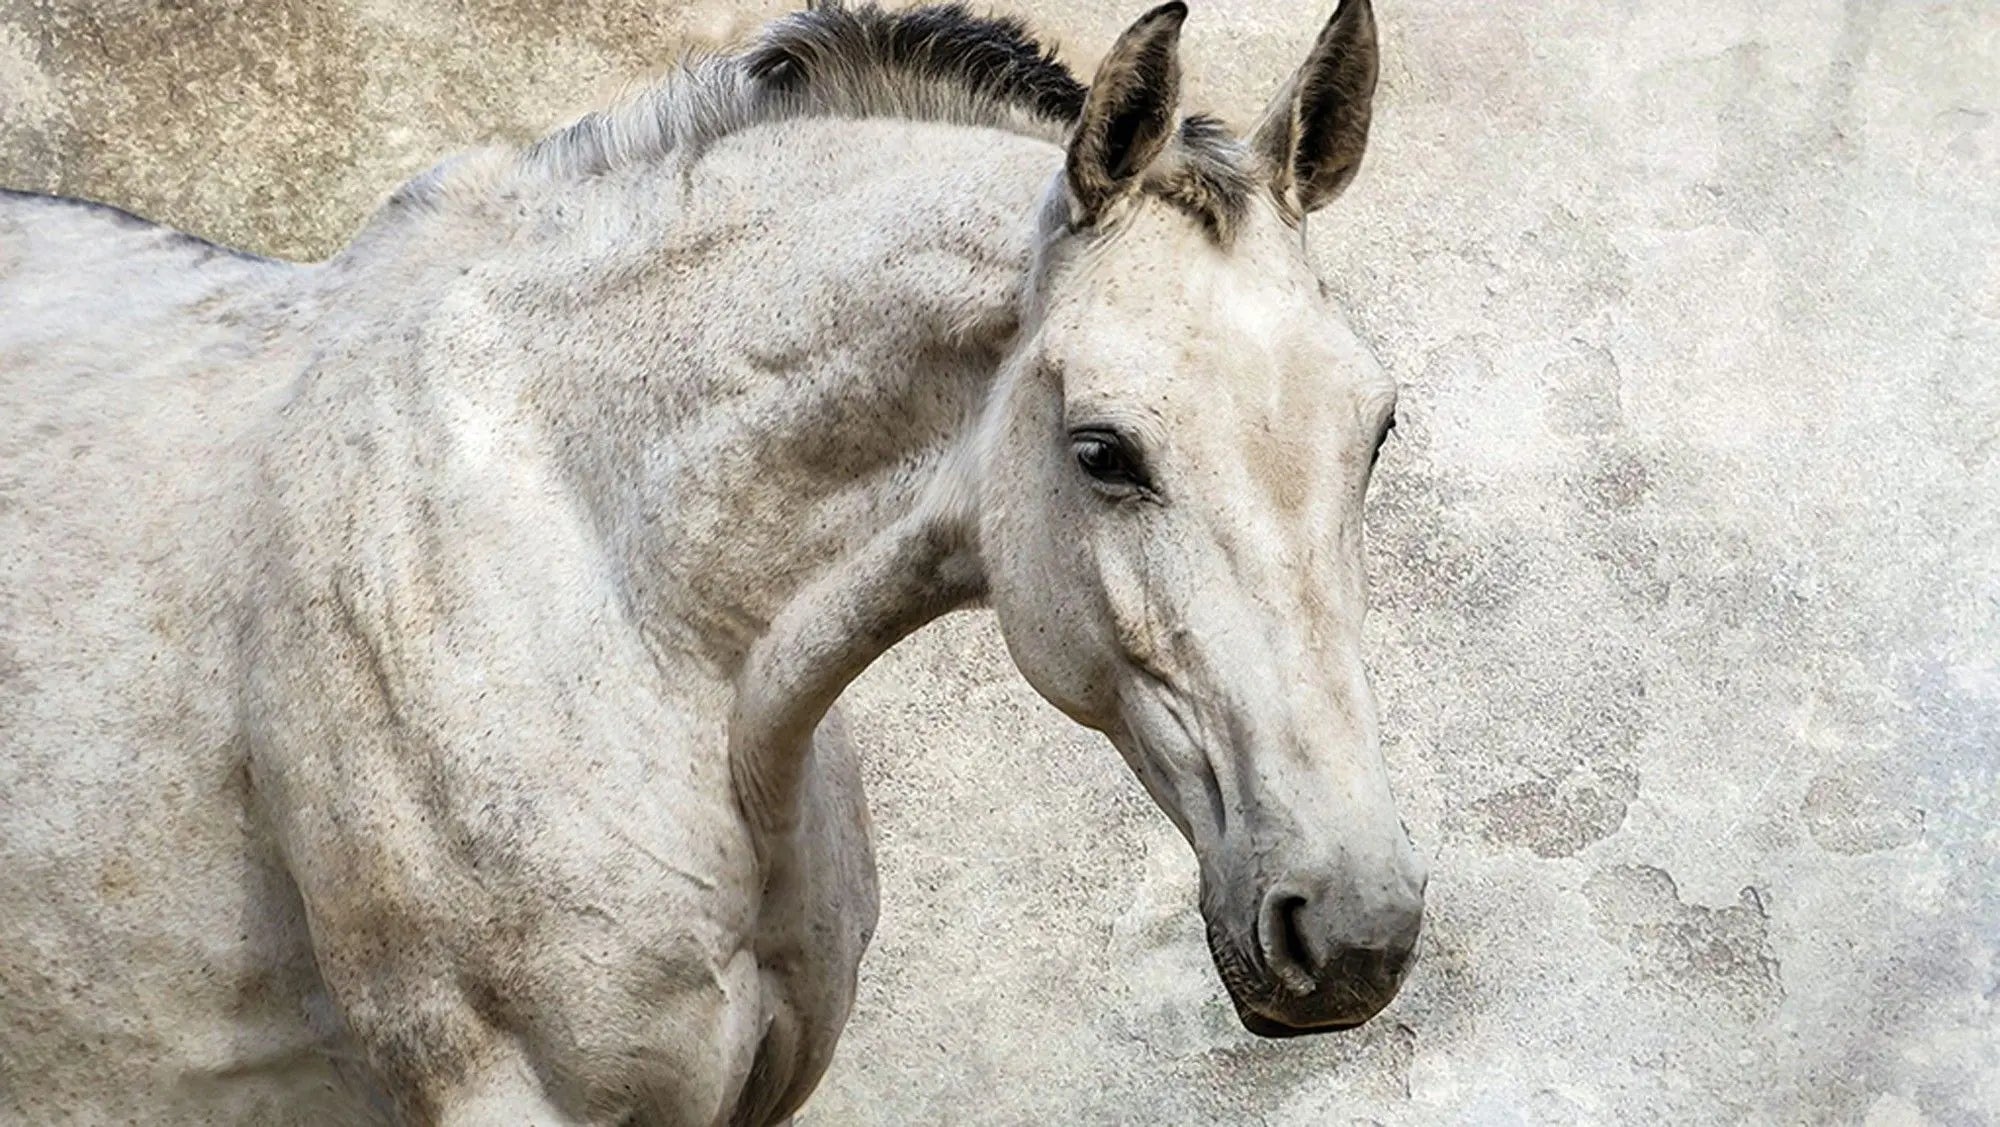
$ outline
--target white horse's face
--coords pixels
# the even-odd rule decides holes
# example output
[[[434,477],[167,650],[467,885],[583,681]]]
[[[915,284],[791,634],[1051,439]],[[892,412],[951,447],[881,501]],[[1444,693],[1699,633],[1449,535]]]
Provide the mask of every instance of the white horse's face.
[[[1026,339],[1013,361],[988,451],[981,535],[993,602],[1015,661],[1039,692],[1075,719],[1106,733],[1197,851],[1211,951],[1245,1025],[1269,1036],[1356,1025],[1393,997],[1418,939],[1425,876],[1396,814],[1379,750],[1376,711],[1359,652],[1363,615],[1362,504],[1377,452],[1394,421],[1395,388],[1323,298],[1281,195],[1259,191],[1234,218],[1226,243],[1175,203],[1134,191],[1112,198],[1109,213],[1078,206],[1074,145],[1064,203],[1087,216],[1086,230],[1053,233]]]

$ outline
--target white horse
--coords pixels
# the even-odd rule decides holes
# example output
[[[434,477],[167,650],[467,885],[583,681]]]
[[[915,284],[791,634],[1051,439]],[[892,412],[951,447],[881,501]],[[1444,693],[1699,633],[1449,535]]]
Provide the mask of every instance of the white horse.
[[[1021,672],[1056,707],[1109,737],[1198,854],[1211,950],[1244,1024],[1267,1036],[1355,1026],[1394,995],[1418,934],[1425,877],[1393,810],[1360,652],[1362,499],[1396,391],[1327,304],[1305,253],[1303,218],[1338,195],[1361,160],[1378,63],[1367,0],[1347,0],[1247,141],[1177,109],[1179,2],[1156,7],[1122,35],[1086,91],[1016,25],[942,7],[898,14],[824,6],[775,23],[749,51],[696,63],[636,100],[530,147],[468,153],[402,187],[342,253],[310,267],[235,254],[96,204],[9,193],[0,202],[0,1116],[11,1122],[774,1123],[801,1105],[828,1064],[877,912],[872,858],[854,757],[829,709],[847,682],[902,636],[951,609],[990,604]]]

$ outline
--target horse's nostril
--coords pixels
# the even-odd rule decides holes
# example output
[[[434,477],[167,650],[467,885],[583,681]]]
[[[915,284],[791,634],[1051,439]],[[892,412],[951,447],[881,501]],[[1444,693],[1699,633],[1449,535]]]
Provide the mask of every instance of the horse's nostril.
[[[1315,963],[1303,929],[1304,922],[1302,918],[1307,902],[1304,897],[1293,896],[1282,899],[1277,906],[1277,915],[1280,926],[1280,940],[1284,957],[1311,975],[1315,968]]]
[[[1287,879],[1265,893],[1253,925],[1253,938],[1274,984],[1303,998],[1336,983],[1372,988],[1392,984],[1400,978],[1410,962],[1421,926],[1421,897],[1412,897],[1406,902],[1357,905],[1339,889],[1308,891],[1299,881]]]
[[[1265,899],[1259,922],[1262,938],[1263,954],[1271,972],[1285,987],[1302,996],[1310,993],[1316,988],[1318,966],[1308,934],[1307,897],[1289,892],[1274,892]]]

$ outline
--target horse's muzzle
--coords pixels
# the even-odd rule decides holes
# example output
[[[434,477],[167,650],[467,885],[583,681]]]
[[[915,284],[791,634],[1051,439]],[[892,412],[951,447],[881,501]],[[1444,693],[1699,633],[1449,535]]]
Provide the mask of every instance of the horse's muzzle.
[[[1338,964],[1325,968],[1314,989],[1302,995],[1281,987],[1252,998],[1233,997],[1240,1022],[1251,1032],[1266,1038],[1284,1038],[1354,1029],[1367,1022],[1396,996],[1412,958],[1410,950],[1399,953],[1370,950],[1353,950],[1339,955]]]
[[[1395,997],[1414,958],[1421,927],[1423,901],[1420,883],[1403,895],[1376,896],[1365,912],[1353,913],[1353,898],[1302,895],[1293,882],[1282,882],[1263,895],[1246,943],[1231,942],[1211,927],[1211,950],[1241,1022],[1252,1032],[1271,1039],[1352,1029],[1368,1021]]]

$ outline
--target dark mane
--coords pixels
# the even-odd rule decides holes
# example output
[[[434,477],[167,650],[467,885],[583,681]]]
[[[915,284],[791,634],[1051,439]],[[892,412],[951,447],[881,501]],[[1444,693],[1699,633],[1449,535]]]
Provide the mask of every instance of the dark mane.
[[[1067,124],[1081,112],[1086,89],[1049,48],[1036,41],[1018,19],[976,16],[958,2],[889,13],[872,3],[854,9],[823,0],[774,23],[744,60],[750,76],[776,90],[797,91],[837,70],[864,71],[871,69],[899,72],[908,79],[954,85],[975,97],[1025,109],[1048,121]]]
[[[957,2],[892,12],[871,3],[849,9],[836,0],[814,0],[806,10],[776,21],[743,60],[750,78],[771,90],[812,100],[823,92],[876,84],[928,95],[903,98],[906,116],[930,116],[956,97],[978,107],[1025,113],[1066,130],[1082,112],[1088,88],[1016,18],[977,16]],[[1147,179],[1145,190],[1184,209],[1224,239],[1240,219],[1252,186],[1240,147],[1220,120],[1196,113],[1182,121],[1178,143]]]
[[[870,3],[850,8],[838,0],[812,0],[808,9],[777,19],[741,54],[706,57],[683,64],[678,73],[618,109],[593,113],[532,145],[526,152],[527,166],[555,175],[591,175],[634,160],[658,159],[670,152],[697,154],[714,140],[760,122],[815,116],[894,117],[1006,129],[1061,143],[1084,107],[1087,89],[1018,19],[976,15],[956,1],[895,12]],[[1244,148],[1217,119],[1193,114],[1182,122],[1175,142],[1148,173],[1143,190],[1182,208],[1225,241],[1242,217],[1255,183]]]

